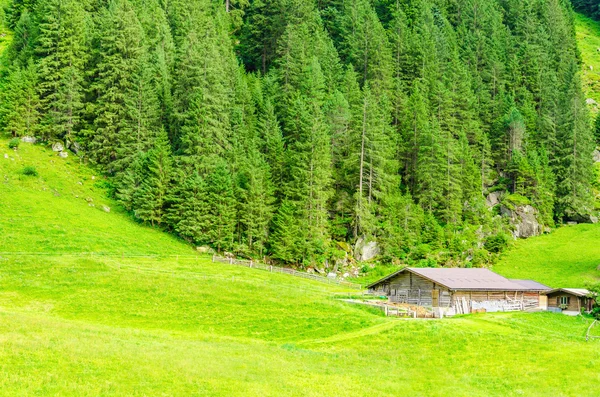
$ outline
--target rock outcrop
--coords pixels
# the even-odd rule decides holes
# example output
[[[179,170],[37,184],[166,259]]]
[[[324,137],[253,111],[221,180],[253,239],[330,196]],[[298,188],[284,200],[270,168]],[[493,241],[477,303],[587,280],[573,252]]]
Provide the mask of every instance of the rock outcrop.
[[[367,261],[371,260],[380,254],[380,249],[376,241],[367,241],[364,236],[358,239],[354,249],[354,255],[356,260],[361,261]]]
[[[486,198],[486,205],[490,208],[495,206],[499,204],[503,193],[502,191],[497,191],[490,193]]]
[[[37,140],[35,137],[27,136],[25,136],[21,138],[21,141],[25,143],[29,143],[34,144],[38,141]]]
[[[542,225],[538,222],[537,217],[538,211],[530,205],[519,205],[511,209],[504,205],[503,204],[500,208],[501,215],[508,218],[510,222],[514,227],[513,236],[516,238],[528,238],[542,234],[543,230]]]
[[[52,144],[52,150],[55,152],[62,152],[64,150],[64,146],[62,142],[56,142]]]

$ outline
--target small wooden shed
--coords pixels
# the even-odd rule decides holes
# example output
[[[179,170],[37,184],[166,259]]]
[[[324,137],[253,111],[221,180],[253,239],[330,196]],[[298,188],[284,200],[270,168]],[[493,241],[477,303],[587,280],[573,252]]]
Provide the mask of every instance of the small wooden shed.
[[[560,311],[569,313],[579,314],[583,310],[588,312],[592,310],[596,300],[591,296],[591,292],[586,289],[562,288],[549,290],[543,293],[548,299],[548,310],[555,311]]]
[[[381,279],[367,287],[371,293],[387,296],[391,302],[402,303],[433,308],[443,312],[447,315],[466,313],[478,311],[486,312],[523,310],[540,308],[540,293],[552,289],[533,280],[510,280],[487,269],[477,268],[405,268]]]

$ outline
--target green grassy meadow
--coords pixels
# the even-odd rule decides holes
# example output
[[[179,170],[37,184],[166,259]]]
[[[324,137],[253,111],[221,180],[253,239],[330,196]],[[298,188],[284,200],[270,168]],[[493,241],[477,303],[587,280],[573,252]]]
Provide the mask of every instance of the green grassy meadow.
[[[566,226],[557,229],[550,234],[516,242],[515,247],[508,251],[493,269],[499,273],[510,278],[533,279],[552,287],[581,288],[600,283],[600,225],[582,224],[574,226]]]
[[[61,159],[49,149],[23,143],[17,152],[7,149],[7,140],[0,138],[0,396],[459,396],[594,396],[600,377],[600,340],[586,342],[584,336],[591,320],[546,313],[518,313],[463,316],[445,320],[402,320],[383,317],[381,313],[338,301],[335,296],[349,292],[339,287],[262,271],[214,263],[185,243],[155,229],[137,224],[107,197],[104,180],[73,157]],[[573,283],[594,277],[592,263],[598,250],[587,246],[599,236],[600,226],[578,226],[520,244],[496,269],[507,275],[526,274],[551,284],[565,276]],[[555,237],[565,242],[561,252],[574,251],[573,256],[546,262],[546,258],[554,258],[557,243],[547,241]],[[38,177],[22,175],[24,166],[35,166]],[[535,252],[540,261],[534,263],[523,256]],[[100,207],[110,206],[110,214]],[[531,262],[531,271],[523,267]]]
[[[581,14],[575,14],[575,19],[576,35],[582,59],[582,74],[583,86],[586,98],[594,99],[599,105],[589,107],[594,115],[598,113],[600,101],[600,23],[597,22]]]

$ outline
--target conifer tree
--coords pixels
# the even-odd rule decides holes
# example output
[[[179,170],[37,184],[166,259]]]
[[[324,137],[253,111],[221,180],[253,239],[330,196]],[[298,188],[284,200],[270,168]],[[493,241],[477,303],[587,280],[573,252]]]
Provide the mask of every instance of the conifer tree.
[[[207,238],[219,253],[226,249],[230,249],[233,245],[236,215],[236,202],[234,194],[233,181],[226,164],[221,160],[216,162],[213,169],[208,173],[206,185],[207,202],[209,207],[210,221],[207,231]]]
[[[171,150],[169,144],[166,133],[162,132],[156,141],[153,149],[148,152],[143,160],[141,184],[139,188],[135,193],[133,198],[134,212],[137,218],[154,226],[163,223],[165,214],[165,208],[171,180],[172,166]]]
[[[106,8],[102,11],[95,40],[95,57],[94,79],[91,85],[94,102],[92,110],[93,118],[92,131],[88,131],[93,160],[111,174],[124,169],[123,160],[127,159],[133,148],[126,147],[133,141],[138,149],[137,134],[142,132],[142,128],[136,128],[142,121],[141,117],[146,117],[141,112],[145,111],[148,84],[141,81],[144,66],[140,64],[144,58],[143,32],[134,10],[128,0],[111,0]],[[145,103],[140,106],[140,94]],[[138,119],[134,120],[137,112]]]
[[[75,0],[41,0],[36,13],[39,19],[39,32],[37,38],[36,54],[40,58],[38,64],[39,86],[39,95],[41,100],[42,114],[41,131],[44,136],[74,141],[75,134],[80,127],[81,112],[83,105],[84,66],[86,61],[85,40],[85,12],[80,2]]]
[[[181,175],[176,179],[175,188],[172,190],[168,200],[169,206],[166,217],[176,233],[183,238],[196,244],[210,244],[208,233],[212,219],[210,213],[210,204],[207,197],[208,192],[206,182],[198,172],[195,172],[190,175]]]
[[[33,136],[37,131],[39,119],[40,103],[37,91],[37,82],[38,78],[35,64],[30,60],[28,66],[24,68],[17,67],[8,77],[1,91],[0,120],[5,131],[15,136]]]
[[[265,158],[269,166],[272,183],[277,193],[277,197],[282,197],[283,192],[281,192],[283,185],[285,169],[284,170],[285,151],[283,138],[280,126],[276,115],[274,106],[269,99],[267,99],[262,112],[259,116],[258,125],[259,132],[264,143],[264,150]]]
[[[598,116],[596,116],[594,127],[594,136],[596,145],[600,145],[600,117]]]

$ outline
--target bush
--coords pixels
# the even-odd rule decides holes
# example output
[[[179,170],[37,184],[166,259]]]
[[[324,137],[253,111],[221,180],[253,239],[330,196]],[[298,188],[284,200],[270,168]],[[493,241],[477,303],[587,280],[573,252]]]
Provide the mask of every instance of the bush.
[[[22,171],[23,175],[30,176],[38,176],[38,173],[35,167],[31,166],[26,166]]]
[[[504,233],[500,233],[489,237],[485,240],[484,247],[487,251],[494,253],[499,253],[505,250],[508,246],[510,240],[508,236]]]
[[[20,144],[20,140],[18,138],[14,138],[9,141],[8,146],[11,149],[16,149],[18,148]]]

